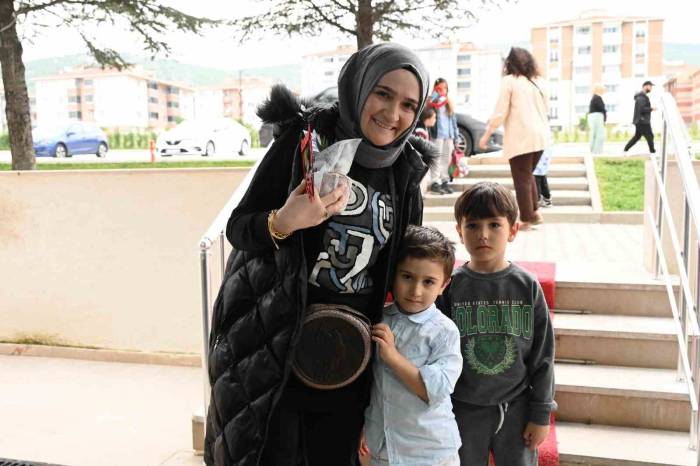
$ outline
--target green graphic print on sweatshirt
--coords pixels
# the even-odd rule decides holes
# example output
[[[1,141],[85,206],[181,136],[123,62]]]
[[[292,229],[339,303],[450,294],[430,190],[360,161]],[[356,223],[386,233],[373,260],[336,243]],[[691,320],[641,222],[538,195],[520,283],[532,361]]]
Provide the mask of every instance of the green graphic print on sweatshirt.
[[[465,265],[456,270],[449,286],[444,293],[440,304],[444,312],[454,320],[460,332],[462,356],[464,360],[463,371],[453,394],[454,398],[467,403],[483,406],[491,406],[511,401],[525,392],[530,401],[530,420],[538,424],[548,424],[550,411],[556,406],[553,400],[554,390],[553,362],[554,358],[554,340],[547,307],[542,290],[535,277],[515,264],[511,264],[501,272],[486,274],[473,272]]]

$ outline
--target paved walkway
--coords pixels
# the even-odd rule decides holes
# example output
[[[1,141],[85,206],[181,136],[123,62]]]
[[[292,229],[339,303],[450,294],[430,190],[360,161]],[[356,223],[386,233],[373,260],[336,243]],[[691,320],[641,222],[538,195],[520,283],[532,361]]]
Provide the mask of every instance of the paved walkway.
[[[190,466],[201,465],[201,458],[192,454],[191,415],[203,405],[202,370],[195,368],[101,362],[21,356],[0,356],[0,420],[0,457],[47,462],[71,466]],[[513,260],[552,261],[557,262],[557,280],[583,279],[621,281],[650,278],[642,266],[642,225],[560,224],[546,224],[533,231],[521,232],[509,247],[508,258]],[[452,222],[432,222],[457,242],[458,238]],[[468,256],[462,245],[458,244],[458,257],[465,260]]]

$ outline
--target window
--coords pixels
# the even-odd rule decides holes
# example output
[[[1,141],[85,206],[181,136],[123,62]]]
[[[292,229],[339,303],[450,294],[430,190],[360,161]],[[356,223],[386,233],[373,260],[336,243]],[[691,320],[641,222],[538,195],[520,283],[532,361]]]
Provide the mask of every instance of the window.
[[[557,37],[553,37],[549,39],[549,42],[550,46],[558,45],[559,41],[559,38]]]
[[[557,119],[558,117],[558,107],[554,106],[551,106],[550,109],[549,114],[549,118],[552,119]]]
[[[179,103],[177,102],[167,102],[167,107],[170,108],[179,108]]]
[[[176,122],[176,118],[178,117],[172,116],[168,116],[167,119],[168,122]]]
[[[619,49],[619,46],[615,45],[607,45],[603,47],[603,53],[617,53]]]
[[[148,88],[151,89],[157,90],[158,89],[158,85],[156,81],[149,81]]]
[[[586,46],[582,47],[578,47],[577,50],[578,55],[590,55],[591,51],[591,47],[589,46]]]
[[[606,104],[606,110],[609,112],[615,112],[617,109],[617,105],[613,104],[612,105],[608,104]]]
[[[81,100],[80,96],[69,96],[68,98],[68,102],[71,103],[80,103],[81,101]]]
[[[607,92],[617,92],[619,85],[613,84],[607,84],[604,86]]]
[[[636,38],[645,38],[646,34],[647,33],[643,30],[637,30],[635,34]]]
[[[608,26],[603,28],[603,33],[616,33],[618,32],[618,28],[615,26]]]
[[[333,57],[326,57],[322,60],[326,63],[333,63]]]
[[[175,95],[179,94],[179,88],[172,86],[168,86],[166,92],[169,94]]]
[[[460,68],[462,69],[458,69],[457,72],[458,76],[471,76],[471,69],[469,68]]]
[[[582,105],[580,106],[575,106],[575,112],[578,114],[584,114],[588,112],[589,108],[589,106],[587,105]]]
[[[590,32],[590,27],[588,26],[583,26],[581,27],[577,27],[576,29],[576,33],[579,34],[589,34]]]
[[[157,112],[149,112],[149,119],[159,119],[159,113]]]
[[[558,62],[559,60],[559,50],[557,49],[551,49],[550,51],[549,58],[550,62]]]
[[[466,89],[470,89],[471,87],[471,82],[469,81],[460,81],[462,82],[458,82],[457,87],[461,90]]]
[[[643,52],[637,52],[635,56],[636,59],[639,60],[644,60],[645,56],[645,53]]]
[[[471,60],[471,55],[467,54],[459,54],[457,60],[458,58],[458,63],[463,63],[472,61]]]
[[[620,67],[617,65],[603,65],[602,70],[603,74],[610,73],[620,73]]]
[[[93,84],[93,80],[91,79],[85,79],[83,83],[86,86],[92,86]]]
[[[78,111],[70,111],[69,114],[69,118],[83,119],[82,118],[82,112]]]
[[[331,69],[330,71],[326,71],[324,72],[324,76],[330,77],[328,76],[333,76],[334,73]]]
[[[85,97],[85,101],[88,102],[93,102],[94,100],[94,96],[92,95],[86,95]]]
[[[578,66],[574,68],[575,75],[576,74],[587,74],[591,72],[591,67],[589,66]]]
[[[154,104],[158,104],[158,98],[154,96],[150,96],[148,100],[150,104],[151,103]]]
[[[552,102],[558,101],[558,94],[552,90],[549,95],[549,100]]]
[[[590,93],[590,87],[588,86],[576,86],[575,89],[575,93],[578,94],[586,94]]]

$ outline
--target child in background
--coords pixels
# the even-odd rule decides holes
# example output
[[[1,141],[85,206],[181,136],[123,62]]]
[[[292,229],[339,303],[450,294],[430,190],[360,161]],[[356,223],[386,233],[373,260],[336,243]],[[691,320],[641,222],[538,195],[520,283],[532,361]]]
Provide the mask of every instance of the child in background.
[[[515,264],[505,260],[506,245],[515,239],[518,229],[517,219],[518,211],[516,200],[510,190],[494,182],[481,182],[468,189],[455,202],[456,231],[470,255],[470,261],[456,270],[439,303],[442,309],[452,316],[459,329],[464,360],[463,371],[453,394],[453,407],[463,443],[459,454],[462,465],[486,465],[492,448],[496,466],[537,466],[537,446],[546,439],[549,431],[550,412],[555,409],[554,394],[554,339],[548,311],[543,292],[535,277]]]
[[[437,120],[436,112],[432,107],[426,106],[421,114],[414,133],[418,136],[426,140],[430,140],[430,136],[429,131],[435,124]]]
[[[552,206],[551,197],[551,193],[548,184],[547,175],[551,159],[551,146],[548,145],[544,150],[538,163],[533,172],[539,197],[538,206],[547,208]]]
[[[434,194],[450,194],[453,192],[448,183],[450,178],[448,170],[455,144],[455,142],[459,136],[458,128],[454,104],[452,100],[448,95],[448,86],[447,81],[443,78],[438,78],[434,84],[434,89],[430,97],[427,105],[435,109],[437,116],[437,121],[432,132],[434,142],[440,152],[440,157],[437,164],[430,169],[431,182],[430,187],[430,192]]]
[[[366,411],[364,434],[359,451],[361,456],[370,455],[371,465],[406,465],[459,466],[460,462],[457,452],[460,445],[460,438],[450,398],[463,364],[459,346],[460,334],[454,323],[437,309],[434,302],[448,283],[455,261],[453,244],[435,228],[409,226],[401,244],[393,286],[395,302],[384,310],[382,322],[373,326],[372,339],[377,343],[378,353],[373,364],[373,381],[370,404]]]

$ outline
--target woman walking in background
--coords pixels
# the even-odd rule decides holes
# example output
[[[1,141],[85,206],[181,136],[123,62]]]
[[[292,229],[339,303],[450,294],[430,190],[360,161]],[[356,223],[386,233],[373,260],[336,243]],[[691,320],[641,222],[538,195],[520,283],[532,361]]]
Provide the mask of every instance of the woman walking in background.
[[[602,96],[605,91],[604,85],[596,84],[593,89],[593,94],[589,106],[589,111],[587,119],[590,130],[590,152],[593,154],[601,154],[603,151],[603,145],[606,137],[605,124],[607,115],[605,105]]]
[[[430,106],[435,109],[437,116],[437,121],[431,134],[433,142],[440,152],[440,156],[438,162],[435,167],[430,170],[431,181],[430,192],[434,194],[449,194],[453,191],[448,187],[448,182],[450,178],[448,170],[454,146],[454,142],[458,136],[458,129],[454,106],[452,101],[448,95],[448,85],[446,80],[442,78],[438,78],[434,84],[433,92],[430,97]]]
[[[539,75],[536,63],[530,52],[522,48],[512,47],[504,63],[504,70],[499,97],[495,110],[487,125],[486,130],[479,142],[481,148],[486,149],[488,141],[493,132],[503,123],[504,129],[503,155],[509,162],[520,213],[520,230],[527,230],[544,220],[538,210],[539,196],[533,172],[538,163],[546,144],[547,134],[547,112],[544,93],[535,81]]]

